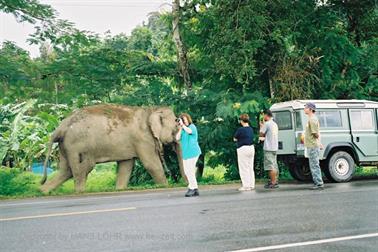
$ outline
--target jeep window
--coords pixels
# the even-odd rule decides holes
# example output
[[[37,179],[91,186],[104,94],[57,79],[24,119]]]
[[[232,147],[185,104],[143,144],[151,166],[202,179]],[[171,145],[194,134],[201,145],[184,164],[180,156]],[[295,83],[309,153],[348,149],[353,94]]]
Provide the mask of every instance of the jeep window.
[[[302,130],[303,128],[302,124],[301,113],[300,111],[296,111],[295,117],[296,125],[296,129],[298,130]]]
[[[289,111],[283,111],[281,112],[275,112],[273,113],[275,122],[277,123],[279,130],[287,130],[292,129],[292,123],[291,112]]]
[[[319,113],[318,111],[318,115],[320,126],[320,127],[325,128],[337,128],[342,127],[342,122],[341,115],[340,111],[320,111]]]
[[[374,129],[373,121],[373,117],[372,110],[363,110],[359,111],[355,110],[356,111],[351,111],[350,116],[351,114],[351,121],[352,129],[355,130],[370,130]]]

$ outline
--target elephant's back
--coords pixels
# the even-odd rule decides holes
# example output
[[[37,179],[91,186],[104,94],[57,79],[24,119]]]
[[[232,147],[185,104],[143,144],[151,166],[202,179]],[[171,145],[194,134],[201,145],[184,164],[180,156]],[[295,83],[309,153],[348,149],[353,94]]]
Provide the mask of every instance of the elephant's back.
[[[97,145],[101,142],[101,145],[112,145],[116,142],[118,143],[133,140],[132,138],[136,135],[134,131],[142,130],[147,127],[145,121],[147,118],[148,111],[140,107],[132,107],[117,105],[105,104],[86,107],[76,111],[63,121],[62,120],[62,125],[65,129],[65,140],[71,144],[80,144],[80,142],[85,142],[86,144]]]
[[[106,118],[110,120],[118,120],[126,123],[131,122],[134,118],[136,112],[142,108],[136,107],[124,106],[120,105],[110,104],[101,104],[99,105],[91,106],[83,108],[82,111],[83,113],[88,115],[89,116],[93,116]]]
[[[97,123],[101,125],[101,123],[106,122],[106,125],[110,123],[114,125],[120,124],[120,122],[124,126],[128,126],[128,124],[132,124],[135,120],[135,116],[138,114],[143,113],[144,109],[139,107],[124,106],[120,105],[106,104],[99,104],[101,105],[88,106],[74,112],[68,117],[62,121],[61,125],[68,128],[78,125],[86,124],[88,123],[95,124]]]

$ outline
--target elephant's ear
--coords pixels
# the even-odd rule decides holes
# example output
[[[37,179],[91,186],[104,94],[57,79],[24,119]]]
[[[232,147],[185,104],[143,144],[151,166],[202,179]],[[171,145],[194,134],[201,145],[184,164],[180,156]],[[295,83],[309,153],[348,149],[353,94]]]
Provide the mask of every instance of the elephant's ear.
[[[162,112],[158,111],[153,111],[150,116],[148,122],[153,135],[156,139],[160,140],[160,136],[162,129]]]

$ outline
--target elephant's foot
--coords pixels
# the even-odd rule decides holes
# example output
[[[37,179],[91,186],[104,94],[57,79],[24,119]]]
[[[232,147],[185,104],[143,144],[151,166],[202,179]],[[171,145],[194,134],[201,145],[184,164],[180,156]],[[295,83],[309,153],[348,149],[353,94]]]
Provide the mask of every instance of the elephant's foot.
[[[82,178],[76,178],[74,184],[76,194],[77,193],[83,193],[85,191],[86,177]]]
[[[51,191],[47,186],[43,185],[40,187],[40,191],[44,194],[47,194]]]
[[[79,193],[78,194],[85,192],[85,182],[84,185],[76,185],[76,182],[75,184],[75,193]]]
[[[123,190],[127,188],[128,182],[129,179],[124,178],[126,177],[121,177],[121,176],[119,173],[117,178],[116,185],[116,190]]]
[[[53,178],[50,180],[46,181],[46,183],[41,186],[40,189],[43,193],[47,194],[51,191],[58,187],[73,176],[70,174],[72,173],[59,171],[57,175]]]
[[[168,181],[165,177],[163,178],[154,179],[155,184],[166,186],[168,185]]]
[[[117,190],[121,191],[126,189],[128,187],[122,186],[120,186],[116,185],[116,190],[119,191]]]

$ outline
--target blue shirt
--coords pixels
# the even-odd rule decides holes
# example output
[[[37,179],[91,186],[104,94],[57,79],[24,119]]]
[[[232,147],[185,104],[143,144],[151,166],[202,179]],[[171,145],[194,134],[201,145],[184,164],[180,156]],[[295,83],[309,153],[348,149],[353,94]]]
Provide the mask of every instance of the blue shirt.
[[[182,155],[184,160],[192,158],[197,157],[201,154],[201,150],[198,143],[198,134],[196,126],[193,124],[191,124],[187,127],[192,130],[192,134],[189,134],[183,129],[181,133],[181,140],[180,138],[182,150]]]
[[[246,145],[249,146],[253,144],[253,132],[252,128],[248,126],[249,127],[242,127],[238,128],[234,136],[237,140],[237,148],[239,148]]]

